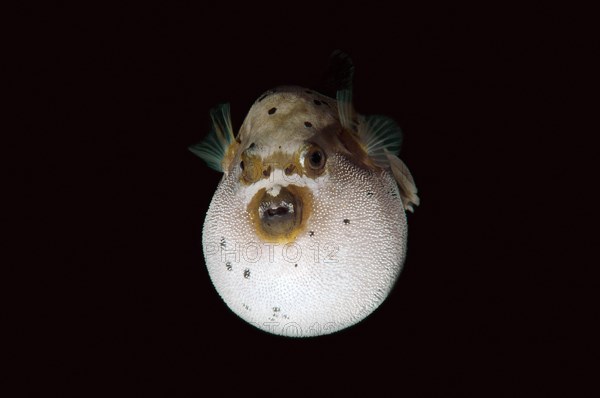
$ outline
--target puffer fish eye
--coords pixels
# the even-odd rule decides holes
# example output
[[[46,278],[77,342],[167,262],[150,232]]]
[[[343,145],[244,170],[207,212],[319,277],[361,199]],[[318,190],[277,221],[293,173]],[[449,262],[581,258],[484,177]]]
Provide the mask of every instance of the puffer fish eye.
[[[313,171],[318,173],[323,170],[326,162],[326,157],[322,149],[316,145],[312,144],[306,153],[305,158],[305,167],[307,166]]]
[[[240,163],[240,169],[243,170],[244,170],[245,166],[244,167],[244,163],[242,160]]]

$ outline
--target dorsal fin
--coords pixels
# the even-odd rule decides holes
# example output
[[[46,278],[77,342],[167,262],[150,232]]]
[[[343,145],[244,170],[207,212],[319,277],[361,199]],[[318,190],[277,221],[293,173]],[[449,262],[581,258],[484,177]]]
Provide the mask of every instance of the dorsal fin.
[[[351,57],[346,53],[338,49],[333,51],[329,59],[329,64],[325,74],[325,88],[324,92],[329,95],[333,95],[338,91],[352,88],[353,77],[354,73],[354,66]]]
[[[222,163],[228,148],[233,143],[235,139],[232,127],[230,112],[230,105],[227,103],[219,105],[211,110],[210,114],[213,126],[207,137],[201,142],[189,147],[190,151],[205,161],[208,166],[223,173],[224,169]]]
[[[352,89],[338,90],[336,96],[338,108],[338,114],[342,127],[354,133],[355,133],[357,129],[356,122],[356,114],[352,102]]]
[[[354,66],[349,55],[338,49],[331,54],[328,72],[328,82],[330,86],[336,90],[336,96],[338,108],[338,114],[342,127],[356,134],[357,129],[357,116],[352,103],[352,90],[354,70]]]

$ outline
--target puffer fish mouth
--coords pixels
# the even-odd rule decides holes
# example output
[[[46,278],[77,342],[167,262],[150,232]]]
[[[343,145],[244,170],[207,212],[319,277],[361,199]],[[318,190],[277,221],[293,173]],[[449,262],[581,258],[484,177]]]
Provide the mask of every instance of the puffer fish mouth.
[[[300,225],[302,218],[302,203],[301,199],[292,194],[290,190],[282,186],[276,196],[271,196],[274,194],[273,190],[265,191],[262,196],[258,209],[258,214],[260,218],[261,227],[266,234],[275,237],[284,236],[289,234]]]
[[[255,195],[249,205],[248,209],[254,224],[255,231],[259,237],[267,241],[292,241],[303,228],[310,205],[309,195],[305,192],[306,188],[289,185],[287,187],[279,186],[272,187],[271,189],[260,189]]]

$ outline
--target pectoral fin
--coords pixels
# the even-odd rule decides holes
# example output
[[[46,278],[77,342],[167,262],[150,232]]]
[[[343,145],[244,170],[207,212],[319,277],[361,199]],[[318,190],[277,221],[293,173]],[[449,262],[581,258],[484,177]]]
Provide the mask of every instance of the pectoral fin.
[[[398,184],[404,208],[409,211],[414,212],[413,205],[418,207],[420,200],[417,194],[418,191],[413,178],[408,168],[402,160],[396,156],[386,151],[386,155],[389,161],[392,172]]]
[[[188,149],[193,153],[204,160],[208,166],[218,171],[224,172],[227,168],[224,164],[227,155],[232,144],[235,143],[235,139],[232,127],[229,104],[222,104],[211,110],[211,117],[213,126],[209,134],[204,140],[197,144],[190,146]]]
[[[366,151],[369,156],[375,164],[381,167],[386,167],[389,162],[387,155],[390,154],[395,155],[399,153],[402,141],[402,134],[401,130],[394,120],[384,116],[370,115],[361,118],[361,121],[358,127],[358,136]]]

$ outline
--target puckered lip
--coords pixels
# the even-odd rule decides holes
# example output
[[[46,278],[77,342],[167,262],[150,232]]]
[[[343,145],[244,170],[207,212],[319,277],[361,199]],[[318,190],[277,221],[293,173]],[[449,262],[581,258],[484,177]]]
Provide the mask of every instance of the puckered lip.
[[[269,188],[261,188],[254,196],[250,202],[247,209],[252,221],[257,236],[266,241],[288,242],[293,241],[300,232],[304,230],[308,216],[312,207],[312,196],[308,188],[294,185],[281,186],[277,185]]]
[[[301,223],[302,211],[302,202],[300,198],[293,194],[291,190],[286,187],[280,187],[276,195],[273,197],[273,190],[265,190],[261,198],[257,209],[261,227],[266,234],[277,237],[283,235],[288,235]]]

